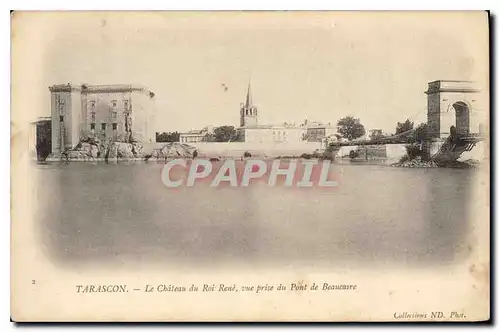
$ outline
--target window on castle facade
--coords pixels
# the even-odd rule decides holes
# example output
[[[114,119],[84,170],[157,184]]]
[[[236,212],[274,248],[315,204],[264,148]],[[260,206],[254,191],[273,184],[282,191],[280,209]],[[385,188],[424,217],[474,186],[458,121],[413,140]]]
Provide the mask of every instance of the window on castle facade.
[[[102,123],[101,125],[101,129],[104,130],[106,130],[106,123]]]
[[[111,113],[111,117],[113,118],[117,118],[117,113],[118,112],[114,111]]]
[[[91,112],[91,121],[94,122],[95,122],[96,118],[96,113],[95,112]]]
[[[92,131],[95,130],[95,123],[91,123],[90,126],[90,128]]]
[[[127,110],[128,110],[129,106],[129,101],[128,100],[124,100],[124,109]]]
[[[113,107],[116,107],[117,103],[117,102],[118,101],[114,100],[111,102]]]
[[[113,123],[112,125],[112,129],[115,130],[117,130],[117,123]]]

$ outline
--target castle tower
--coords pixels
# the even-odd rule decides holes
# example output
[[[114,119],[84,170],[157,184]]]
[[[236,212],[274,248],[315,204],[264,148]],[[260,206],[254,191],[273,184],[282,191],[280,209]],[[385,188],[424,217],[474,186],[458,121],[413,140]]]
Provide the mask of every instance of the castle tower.
[[[81,102],[81,85],[76,85],[66,84],[64,85],[56,85],[49,87],[51,94],[51,128],[52,153],[64,152],[67,149],[73,148],[78,143],[80,134]]]
[[[245,103],[241,103],[240,108],[240,127],[249,126],[254,126],[258,125],[258,114],[257,107],[254,106],[252,102],[251,86],[249,82],[246,99]]]

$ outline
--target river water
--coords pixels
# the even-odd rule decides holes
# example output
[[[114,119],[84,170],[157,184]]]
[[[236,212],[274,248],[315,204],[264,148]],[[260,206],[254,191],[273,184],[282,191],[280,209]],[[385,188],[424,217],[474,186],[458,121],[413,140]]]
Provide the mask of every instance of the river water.
[[[467,251],[467,234],[470,223],[467,208],[475,169],[409,169],[363,164],[331,165],[340,178],[338,187],[326,189],[305,189],[256,186],[245,188],[210,188],[204,187],[169,189],[163,185],[160,175],[164,165],[159,163],[122,163],[114,164],[94,163],[37,164],[38,185],[37,198],[40,207],[37,215],[42,237],[49,254],[59,262],[76,264],[97,262],[127,264],[137,262],[172,262],[202,265],[214,265],[235,262],[281,266],[297,264],[396,264],[450,264],[464,256]]]

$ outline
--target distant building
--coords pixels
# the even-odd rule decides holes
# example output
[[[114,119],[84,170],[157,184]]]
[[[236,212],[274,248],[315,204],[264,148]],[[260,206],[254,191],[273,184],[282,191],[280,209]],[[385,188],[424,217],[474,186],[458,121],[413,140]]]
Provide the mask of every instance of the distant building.
[[[297,142],[305,140],[305,136],[307,131],[305,127],[300,127],[287,124],[279,125],[260,125],[258,119],[258,108],[253,104],[250,83],[247,90],[246,101],[240,105],[240,127],[236,129],[239,141],[243,142],[262,143],[266,144],[273,143],[278,143]]]
[[[306,130],[306,128],[296,127],[297,126],[275,125],[260,125],[256,126],[251,126],[241,127],[237,129],[239,140],[244,142],[261,143],[284,143],[304,141]]]
[[[135,139],[145,142],[155,142],[154,113],[152,100],[155,94],[143,86],[127,85],[76,85],[67,84],[50,86],[51,95],[52,141],[52,152],[57,153],[75,147],[84,135],[94,136],[102,140],[118,140],[131,135]]]
[[[180,133],[179,137],[179,141],[182,143],[197,143],[202,142],[209,141],[209,135],[213,133],[213,131],[209,127],[205,127],[205,128],[198,130],[192,130],[185,133]]]
[[[306,137],[308,142],[323,142],[326,138],[331,137],[335,137],[336,132],[336,128],[329,124],[325,124],[318,122],[308,123],[306,120],[305,124],[307,131]]]
[[[51,153],[52,149],[52,141],[51,143],[52,136],[51,131],[52,125],[52,121],[51,117],[42,117],[31,123],[30,142],[30,149],[32,154],[32,158],[38,160],[44,160]]]

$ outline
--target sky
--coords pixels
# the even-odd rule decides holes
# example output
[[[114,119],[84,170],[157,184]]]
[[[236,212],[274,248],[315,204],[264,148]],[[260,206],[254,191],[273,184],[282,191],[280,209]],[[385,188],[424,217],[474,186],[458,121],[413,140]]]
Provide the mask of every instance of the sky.
[[[254,104],[259,108],[259,123],[264,124],[288,122],[301,123],[305,120],[336,123],[341,117],[350,115],[359,118],[368,130],[378,128],[394,133],[396,124],[408,118],[418,123],[426,121],[427,100],[425,93],[428,82],[441,79],[478,81],[481,87],[487,88],[488,54],[487,15],[481,12],[418,13],[290,12],[176,12],[148,12],[38,13],[19,13],[13,20],[13,88],[25,91],[24,98],[19,97],[18,106],[30,110],[32,118],[50,115],[50,85],[70,83],[105,84],[139,84],[147,86],[155,93],[156,131],[185,131],[211,125],[239,125],[239,104],[245,100],[247,85],[251,82]]]

